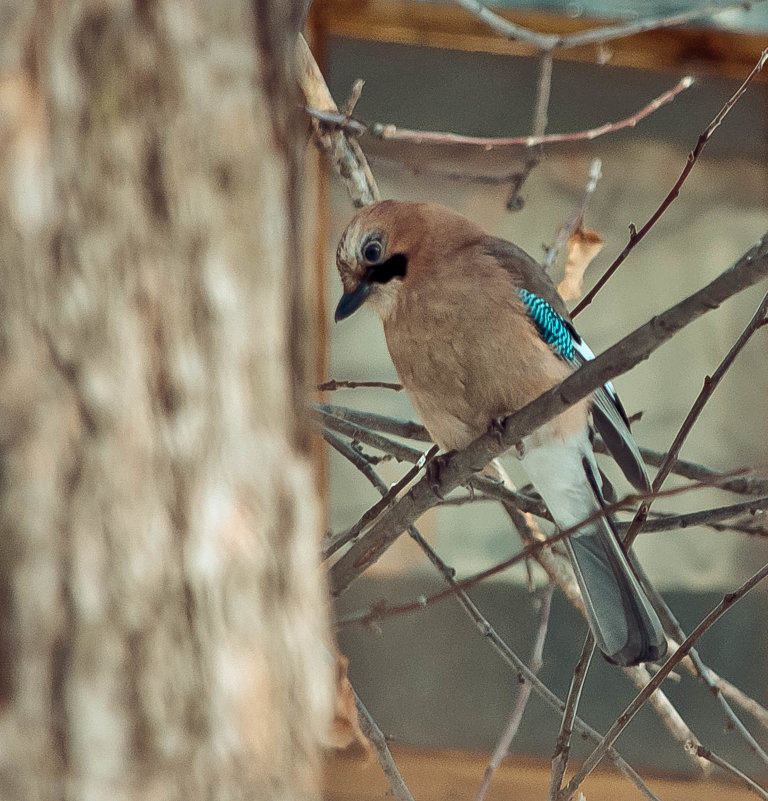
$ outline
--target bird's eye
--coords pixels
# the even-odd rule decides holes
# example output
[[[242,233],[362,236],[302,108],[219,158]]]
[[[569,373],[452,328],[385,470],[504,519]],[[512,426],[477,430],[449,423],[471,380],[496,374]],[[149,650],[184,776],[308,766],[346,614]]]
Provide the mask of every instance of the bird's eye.
[[[377,240],[374,239],[365,244],[362,253],[364,259],[367,263],[374,264],[380,260],[382,253],[382,244]]]

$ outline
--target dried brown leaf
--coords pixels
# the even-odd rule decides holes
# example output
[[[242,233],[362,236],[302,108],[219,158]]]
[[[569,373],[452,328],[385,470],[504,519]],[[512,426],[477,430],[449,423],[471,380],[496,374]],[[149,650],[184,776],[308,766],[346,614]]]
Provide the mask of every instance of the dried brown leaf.
[[[588,265],[601,250],[604,244],[603,238],[596,232],[579,228],[570,236],[566,246],[565,276],[558,286],[558,292],[564,300],[575,300],[581,297],[584,274]]]
[[[360,728],[355,695],[348,677],[348,659],[337,651],[335,659],[335,671],[336,685],[333,720],[325,745],[330,748],[345,751],[352,755],[369,758],[373,752],[373,747]]]

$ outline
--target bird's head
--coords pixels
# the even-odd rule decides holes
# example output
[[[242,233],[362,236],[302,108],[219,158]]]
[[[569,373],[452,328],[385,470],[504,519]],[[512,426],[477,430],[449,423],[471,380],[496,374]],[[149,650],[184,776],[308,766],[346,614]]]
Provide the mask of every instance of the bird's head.
[[[339,321],[351,315],[368,299],[383,316],[394,303],[400,286],[407,275],[409,258],[406,225],[404,230],[401,206],[413,204],[402,204],[391,201],[384,201],[364,208],[353,218],[342,236],[337,249],[336,260],[344,291],[335,312],[335,320]]]
[[[446,258],[469,240],[475,241],[483,235],[480,229],[464,217],[444,207],[431,204],[385,200],[363,208],[351,221],[342,236],[337,249],[336,259],[344,290],[335,313],[336,322],[353,314],[367,300],[385,320],[392,311],[400,294],[429,276],[445,262]]]

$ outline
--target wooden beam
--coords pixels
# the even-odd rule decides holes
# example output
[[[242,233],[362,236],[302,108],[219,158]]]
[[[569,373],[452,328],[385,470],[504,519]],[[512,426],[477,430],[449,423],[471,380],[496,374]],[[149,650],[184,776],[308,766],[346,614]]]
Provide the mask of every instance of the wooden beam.
[[[393,755],[411,792],[420,801],[443,801],[448,798],[473,799],[488,761],[488,755],[466,751],[427,749],[400,746],[392,748]],[[380,801],[386,797],[388,785],[375,758],[360,758],[332,755],[326,760],[324,799],[328,801]],[[546,795],[550,774],[550,760],[514,756],[507,759],[496,772],[486,801],[501,801],[505,799],[543,799]],[[726,797],[729,801],[752,801],[756,797],[739,785],[708,779],[675,777],[640,771],[650,788],[665,801],[720,801]],[[619,798],[629,801],[642,801],[643,797],[638,790],[616,771],[606,768],[595,772],[585,783],[584,792],[589,801],[615,801]]]
[[[538,52],[531,45],[509,41],[495,33],[469,13],[457,6],[404,0],[316,0],[313,10],[317,15],[318,23],[330,35],[381,42],[507,55],[530,56]],[[656,70],[669,70],[677,72],[713,73],[741,79],[751,70],[765,45],[765,35],[727,31],[718,28],[682,27],[651,31],[599,45],[554,51],[556,59],[593,63],[608,60],[609,65]],[[579,17],[574,18],[537,12],[502,9],[495,9],[500,15],[517,24],[545,33],[571,33],[593,28],[616,21]],[[764,73],[759,79],[768,80]]]

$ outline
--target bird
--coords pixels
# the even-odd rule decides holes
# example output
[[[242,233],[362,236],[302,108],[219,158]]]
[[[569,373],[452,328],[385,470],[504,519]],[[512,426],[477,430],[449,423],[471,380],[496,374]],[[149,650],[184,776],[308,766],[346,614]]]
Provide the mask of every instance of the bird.
[[[334,313],[338,323],[366,304],[380,315],[389,353],[404,389],[434,442],[445,452],[460,450],[501,420],[565,379],[594,355],[576,331],[565,304],[544,268],[514,243],[487,234],[480,226],[449,208],[430,203],[384,200],[362,208],[347,225],[337,247],[336,264],[344,290]],[[651,487],[625,412],[613,386],[609,382],[523,439],[517,451],[523,467],[561,531],[594,516],[564,541],[584,602],[587,621],[606,660],[625,667],[663,658],[667,645],[663,628],[623,548],[610,515],[602,512],[610,487],[598,468],[592,444],[595,427],[629,482],[644,493]]]

